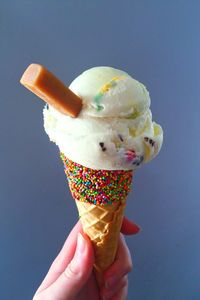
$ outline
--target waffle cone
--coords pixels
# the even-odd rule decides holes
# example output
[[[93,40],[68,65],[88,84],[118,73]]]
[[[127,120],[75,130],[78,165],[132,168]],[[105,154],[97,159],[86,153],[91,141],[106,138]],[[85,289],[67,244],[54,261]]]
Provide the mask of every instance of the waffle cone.
[[[132,171],[124,170],[95,170],[85,167],[70,160],[61,153],[61,158],[63,161],[69,185],[72,195],[75,200],[78,210],[83,229],[93,243],[95,258],[94,268],[99,286],[101,286],[103,282],[103,273],[114,261],[116,255],[118,244],[119,235],[120,231],[126,203],[126,199],[130,189],[132,178]]]
[[[95,262],[94,266],[98,283],[100,287],[103,282],[103,273],[114,261],[116,255],[118,244],[119,234],[121,227],[125,207],[125,203],[119,203],[112,205],[103,205],[105,206],[98,205],[94,205],[89,203],[81,202],[76,200],[76,203],[83,228],[83,230],[89,237],[93,244],[95,256]]]

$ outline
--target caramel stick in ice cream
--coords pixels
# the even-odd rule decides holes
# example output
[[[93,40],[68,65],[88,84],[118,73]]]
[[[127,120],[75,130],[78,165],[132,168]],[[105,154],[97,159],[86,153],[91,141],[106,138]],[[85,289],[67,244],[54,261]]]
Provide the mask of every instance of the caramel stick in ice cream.
[[[68,115],[72,117],[77,117],[80,112],[82,108],[82,101],[80,97],[75,94],[65,85],[53,74],[41,65],[37,64],[31,64],[25,71],[20,81],[22,85],[23,85],[39,97],[52,106],[60,112],[64,114]]]

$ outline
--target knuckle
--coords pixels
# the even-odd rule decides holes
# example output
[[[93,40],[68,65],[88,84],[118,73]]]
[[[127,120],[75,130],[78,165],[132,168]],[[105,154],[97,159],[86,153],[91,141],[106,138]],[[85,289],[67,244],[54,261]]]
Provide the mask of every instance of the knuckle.
[[[125,259],[124,258],[123,264],[123,268],[122,266],[123,272],[124,275],[132,271],[133,267],[133,265],[131,255],[128,247],[125,241],[125,239],[123,235],[122,236],[122,254]]]
[[[71,262],[66,269],[64,273],[65,277],[67,277],[69,279],[77,279],[81,280],[83,277],[83,273],[80,267],[80,269],[76,268],[78,267],[74,265],[73,262]]]
[[[112,288],[108,290],[104,290],[102,294],[102,298],[105,299],[110,299],[114,300],[115,299],[119,299],[119,294],[121,295],[120,299],[124,299],[124,300],[128,298],[125,297],[126,293],[126,291],[128,287],[128,277],[129,276],[125,275],[124,276],[120,278],[117,282]],[[122,297],[123,294],[125,296],[122,298]]]
[[[121,285],[122,289],[124,286],[128,286],[128,277],[126,274],[123,278],[122,276]]]
[[[118,289],[122,289],[123,287],[128,286],[128,277],[129,276],[125,275],[124,276],[120,278],[117,284]]]
[[[124,274],[127,274],[131,272],[133,268],[133,264],[131,259],[127,260],[126,264],[124,266]]]
[[[55,259],[52,264],[51,268],[53,269],[53,272],[57,274],[58,275],[59,275],[63,272],[62,265],[58,259]]]

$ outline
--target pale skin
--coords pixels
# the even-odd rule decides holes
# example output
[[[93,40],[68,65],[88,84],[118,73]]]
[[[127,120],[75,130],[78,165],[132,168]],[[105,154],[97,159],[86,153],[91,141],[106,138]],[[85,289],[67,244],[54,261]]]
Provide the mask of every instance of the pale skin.
[[[101,289],[98,288],[93,270],[94,254],[92,245],[88,237],[83,232],[80,222],[77,222],[67,238],[60,252],[52,264],[46,276],[33,297],[33,300],[101,300],[124,300],[127,298],[128,288],[128,274],[132,269],[132,259],[124,238],[121,233],[119,239],[119,244],[115,261],[104,273],[104,281],[105,283]],[[139,227],[135,224],[124,218],[122,225],[121,232],[127,235],[139,233]]]

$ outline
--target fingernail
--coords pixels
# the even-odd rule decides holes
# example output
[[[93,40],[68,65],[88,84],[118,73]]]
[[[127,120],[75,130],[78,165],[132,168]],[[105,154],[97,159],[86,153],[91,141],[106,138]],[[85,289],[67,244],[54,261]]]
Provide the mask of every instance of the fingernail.
[[[139,226],[135,224],[135,234],[139,233],[141,231],[141,227],[139,227]]]
[[[77,244],[75,253],[74,258],[75,262],[77,260],[82,260],[83,251],[84,253],[86,246],[86,242],[84,238],[81,234],[82,233],[78,233],[77,240]]]
[[[74,256],[72,260],[65,270],[64,274],[69,278],[73,278],[71,277],[75,275],[80,273],[81,263],[83,259],[83,255],[87,252],[85,252],[86,246],[86,241],[83,236],[79,233],[78,234],[77,239],[77,243],[75,252]]]

